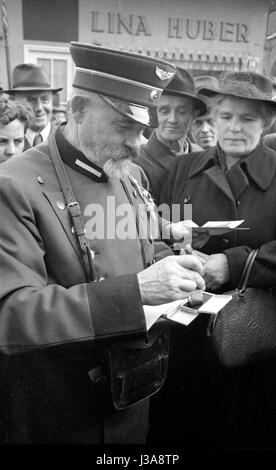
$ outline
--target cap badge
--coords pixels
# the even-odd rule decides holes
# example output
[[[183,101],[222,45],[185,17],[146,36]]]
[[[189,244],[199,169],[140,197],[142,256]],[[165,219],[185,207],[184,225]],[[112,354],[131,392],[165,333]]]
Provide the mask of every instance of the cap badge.
[[[158,99],[160,95],[160,92],[156,91],[158,90],[153,90],[150,95],[151,102],[152,101],[154,101]]]
[[[155,71],[157,76],[162,80],[167,80],[172,78],[175,74],[174,72],[168,72],[160,68],[161,67],[156,66],[156,70]]]

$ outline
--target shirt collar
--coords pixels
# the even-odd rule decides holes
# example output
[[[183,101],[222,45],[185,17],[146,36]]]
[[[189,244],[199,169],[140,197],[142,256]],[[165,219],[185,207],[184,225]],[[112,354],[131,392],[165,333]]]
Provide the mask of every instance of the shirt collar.
[[[169,141],[165,139],[160,135],[156,132],[156,136],[158,140],[164,144],[174,155],[178,156],[189,153],[189,144],[188,140],[184,137],[175,141]]]
[[[103,169],[98,166],[90,161],[85,157],[83,153],[70,144],[64,136],[62,131],[63,125],[61,125],[57,130],[55,135],[58,148],[61,157],[64,163],[65,163],[73,169],[96,182],[107,182],[108,178]]]
[[[47,124],[39,133],[41,135],[43,142],[46,141],[50,133],[51,129],[51,125],[50,120]],[[27,128],[25,135],[26,138],[31,146],[33,146],[34,139],[37,134],[38,133],[29,128]]]

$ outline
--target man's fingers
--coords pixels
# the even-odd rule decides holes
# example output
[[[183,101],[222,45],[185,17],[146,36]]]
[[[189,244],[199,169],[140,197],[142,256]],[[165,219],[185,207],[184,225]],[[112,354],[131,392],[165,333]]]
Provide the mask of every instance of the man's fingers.
[[[191,286],[191,281],[194,290],[196,289],[205,290],[205,281],[201,275],[197,272],[193,270],[179,266],[177,270],[177,275],[180,280],[180,286],[181,290],[185,289],[184,285],[187,280],[189,286],[190,284]]]
[[[182,279],[180,283],[179,288],[181,291],[190,292],[194,291],[198,288],[196,283],[194,281],[186,279]]]
[[[185,268],[198,272],[201,276],[203,273],[203,267],[200,261],[195,257],[191,255],[180,255],[175,257],[176,262],[182,267]]]

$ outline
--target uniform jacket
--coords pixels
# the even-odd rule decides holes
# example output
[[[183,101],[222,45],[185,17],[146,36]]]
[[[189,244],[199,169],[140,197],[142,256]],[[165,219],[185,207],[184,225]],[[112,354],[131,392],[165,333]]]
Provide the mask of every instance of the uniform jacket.
[[[192,204],[192,218],[199,226],[210,220],[237,220],[244,219],[243,227],[249,227],[249,230],[230,232],[219,237],[212,237],[201,250],[207,253],[217,253],[224,252],[228,259],[230,269],[231,285],[234,289],[237,285],[247,256],[251,249],[259,248],[258,255],[254,263],[251,276],[249,281],[252,286],[271,286],[276,284],[276,213],[275,209],[276,193],[276,153],[265,145],[261,143],[247,158],[235,165],[225,174],[217,163],[217,151],[215,147],[205,151],[189,154],[187,158],[178,160],[171,171],[167,182],[161,194],[161,202],[180,205],[180,219],[184,219],[185,204]],[[165,214],[168,219],[169,214]]]
[[[11,159],[0,167],[0,211],[2,222],[0,226],[1,254],[0,269],[1,274],[0,295],[1,300],[0,321],[0,369],[2,387],[0,400],[4,405],[0,426],[2,442],[144,442],[147,431],[148,399],[126,410],[116,412],[107,403],[98,387],[89,378],[88,371],[100,365],[106,345],[111,342],[138,339],[144,343],[146,338],[146,325],[136,273],[150,265],[153,260],[153,242],[147,234],[141,241],[137,239],[137,221],[138,205],[144,202],[127,178],[124,187],[120,181],[112,178],[106,183],[95,182],[66,165],[67,173],[77,200],[80,204],[92,250],[95,254],[95,270],[101,282],[86,283],[79,247],[72,231],[72,223],[50,157],[47,143],[41,145]],[[135,210],[132,219],[128,212],[128,221],[134,232],[133,239],[118,239],[117,235],[107,241],[106,231],[112,229],[111,219],[118,206],[130,202]],[[98,209],[102,223],[103,237],[92,240],[93,218]],[[139,181],[142,173],[140,168],[133,165],[134,175]],[[118,219],[125,223],[126,214],[118,214]]]
[[[160,195],[162,188],[166,181],[172,167],[178,158],[182,159],[182,157],[178,157],[173,153],[170,150],[167,146],[156,137],[156,133],[154,131],[146,144],[141,146],[139,157],[135,161],[135,163],[142,167],[145,172],[150,184],[150,191],[154,198],[157,205],[159,204]],[[188,141],[189,148],[189,152],[193,152],[201,150],[201,149],[198,145]],[[183,155],[184,160],[187,155]]]

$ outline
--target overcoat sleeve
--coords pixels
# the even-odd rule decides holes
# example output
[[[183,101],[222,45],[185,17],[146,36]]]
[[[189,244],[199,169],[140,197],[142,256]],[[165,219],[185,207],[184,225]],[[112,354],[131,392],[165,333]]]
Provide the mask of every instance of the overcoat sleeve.
[[[43,348],[68,343],[101,340],[128,339],[145,336],[146,330],[145,318],[136,274],[114,277],[98,283],[80,284],[66,288],[53,282],[48,276],[45,260],[45,250],[35,211],[25,193],[16,182],[16,179],[4,176],[0,178],[0,286],[0,350],[8,354],[28,351],[32,348]]]
[[[258,247],[258,253],[253,265],[248,282],[248,286],[255,287],[276,287],[276,241],[274,240],[269,242],[265,243]],[[251,250],[250,246],[237,246],[224,251],[224,254],[227,256],[230,273],[230,282],[233,289],[237,287],[241,277],[243,268],[246,262],[246,260]]]

